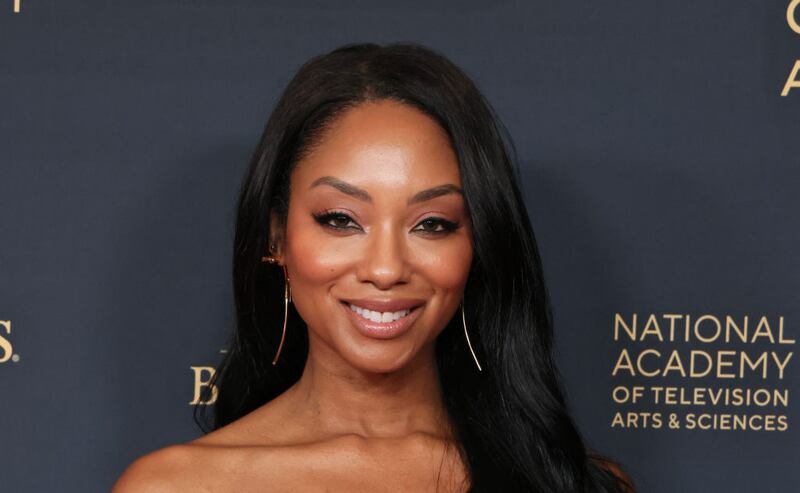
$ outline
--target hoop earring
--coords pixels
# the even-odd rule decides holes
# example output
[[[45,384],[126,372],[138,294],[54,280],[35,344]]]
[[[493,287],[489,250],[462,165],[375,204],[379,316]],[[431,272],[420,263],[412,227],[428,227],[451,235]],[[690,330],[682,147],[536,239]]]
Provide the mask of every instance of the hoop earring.
[[[483,371],[478,361],[474,351],[471,344],[467,330],[464,311],[463,302],[462,300],[461,306],[462,322],[467,343],[470,351],[479,371]]]
[[[284,344],[288,317],[288,305],[291,300],[291,290],[289,280],[288,271],[285,264],[281,267],[283,267],[285,281],[284,300],[284,316],[282,333],[277,352],[272,362],[273,367],[276,364]],[[262,262],[267,262],[273,264],[278,263],[278,258],[272,255],[261,257]],[[270,248],[271,253],[275,250],[275,246],[273,243]]]
[[[291,300],[291,289],[289,283],[288,273],[285,264],[283,267],[285,279],[284,306],[284,318],[283,323],[282,334],[278,349],[276,354],[272,362],[272,366],[276,365],[277,361],[282,349],[285,339],[288,316],[288,305]]]

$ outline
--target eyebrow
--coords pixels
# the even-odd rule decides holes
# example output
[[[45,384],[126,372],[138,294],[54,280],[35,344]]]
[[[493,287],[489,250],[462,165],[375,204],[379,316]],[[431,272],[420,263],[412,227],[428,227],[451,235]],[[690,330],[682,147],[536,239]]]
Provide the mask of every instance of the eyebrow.
[[[328,185],[338,190],[359,200],[369,203],[373,203],[373,200],[369,193],[362,189],[337,178],[330,176],[322,176],[314,181],[309,188],[310,189],[320,185]],[[455,185],[451,184],[444,184],[418,192],[407,200],[407,205],[411,205],[429,200],[441,196],[451,194],[461,194],[463,197],[463,190]]]

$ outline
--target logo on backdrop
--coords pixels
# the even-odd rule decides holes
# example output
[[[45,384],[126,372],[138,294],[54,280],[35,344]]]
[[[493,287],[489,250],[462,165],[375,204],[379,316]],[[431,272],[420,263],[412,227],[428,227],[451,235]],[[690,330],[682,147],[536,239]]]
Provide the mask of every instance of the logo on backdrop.
[[[191,366],[190,368],[193,372],[194,377],[193,398],[189,403],[191,405],[211,405],[216,402],[218,395],[218,388],[210,382],[215,373],[215,368],[208,366]]]
[[[635,313],[626,316],[616,312],[613,323],[613,338],[619,349],[612,372],[615,383],[611,395],[616,408],[611,423],[612,429],[667,429],[754,431],[786,431],[789,427],[788,411],[790,390],[786,388],[796,342],[786,331],[783,316],[773,319],[763,316],[759,317],[703,314],[697,317],[687,314],[648,314],[640,317]]]
[[[218,397],[218,388],[211,381],[217,370],[211,366],[189,366],[193,373],[193,399],[188,403],[191,405],[213,405],[216,401]],[[218,352],[225,354],[227,350],[223,349]]]
[[[10,320],[0,320],[0,364],[8,362],[18,362],[20,358],[19,354],[14,353],[12,344],[9,338],[11,332],[12,324]]]
[[[800,36],[800,0],[792,0],[787,9],[786,17],[789,27]],[[795,61],[795,62],[781,92],[781,96],[786,97],[792,89],[800,89],[800,59]]]

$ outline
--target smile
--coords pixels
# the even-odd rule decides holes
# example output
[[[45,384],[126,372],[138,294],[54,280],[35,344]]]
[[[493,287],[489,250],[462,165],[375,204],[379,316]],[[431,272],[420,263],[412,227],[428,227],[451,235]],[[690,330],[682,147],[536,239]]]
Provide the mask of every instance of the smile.
[[[421,313],[421,304],[407,308],[394,311],[381,311],[373,310],[342,300],[342,306],[346,311],[353,326],[360,334],[373,339],[391,339],[396,338],[408,332]]]
[[[366,309],[353,304],[348,304],[350,309],[362,317],[373,322],[385,323],[394,321],[406,316],[412,311],[408,309],[392,312],[380,312]]]

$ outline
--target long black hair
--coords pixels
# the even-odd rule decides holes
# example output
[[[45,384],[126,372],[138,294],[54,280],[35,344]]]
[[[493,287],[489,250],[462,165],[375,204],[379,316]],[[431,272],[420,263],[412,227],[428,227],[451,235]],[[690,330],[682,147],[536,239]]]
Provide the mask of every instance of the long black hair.
[[[275,211],[285,229],[289,200],[289,176],[297,162],[316,144],[321,134],[343,111],[365,102],[388,99],[407,104],[429,115],[446,131],[459,163],[466,207],[473,229],[473,260],[464,293],[464,309],[470,337],[484,371],[478,373],[460,328],[460,315],[452,319],[437,338],[435,350],[444,400],[474,492],[622,492],[628,488],[606,463],[589,454],[567,410],[552,355],[552,315],[538,248],[518,183],[516,152],[507,131],[470,78],[457,66],[436,51],[414,43],[374,44],[349,44],[307,61],[288,84],[265,126],[244,179],[238,202],[233,263],[236,324],[229,347],[211,382],[219,389],[214,409],[214,430],[239,418],[281,394],[300,378],[309,351],[306,325],[290,304],[285,343],[276,366],[271,365],[282,335],[284,282],[283,269],[261,261],[270,237],[270,214]]]

